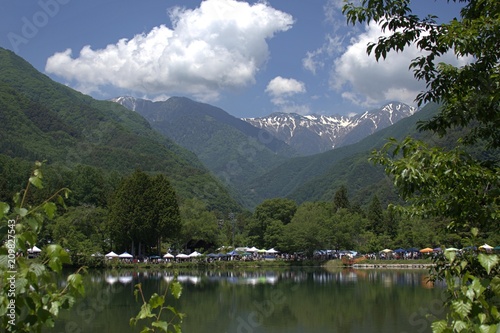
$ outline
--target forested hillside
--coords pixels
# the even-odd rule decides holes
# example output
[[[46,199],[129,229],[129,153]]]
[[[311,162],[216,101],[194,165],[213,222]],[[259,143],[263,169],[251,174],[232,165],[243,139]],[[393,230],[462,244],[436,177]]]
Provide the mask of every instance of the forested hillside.
[[[181,199],[196,197],[206,202],[208,206],[221,211],[239,210],[239,205],[233,200],[224,186],[209,173],[195,155],[154,131],[145,119],[139,115],[113,102],[99,101],[53,81],[37,71],[28,63],[10,51],[0,49],[0,153],[6,156],[32,162],[36,160],[46,160],[49,167],[61,172],[70,171],[81,165],[91,166],[100,174],[106,176],[115,171],[122,176],[136,169],[154,173],[164,173],[171,181]],[[9,184],[13,183],[11,177]]]
[[[409,135],[421,138],[425,135],[417,131],[417,122],[428,119],[437,112],[438,106],[434,104],[429,104],[420,111],[409,117],[401,120],[395,124],[377,132],[357,143],[312,156],[294,158],[268,172],[259,178],[248,183],[246,193],[252,196],[250,200],[257,202],[270,198],[279,197],[288,197],[294,199],[299,203],[306,201],[323,200],[330,200],[341,185],[346,185],[354,201],[364,204],[368,203],[373,194],[378,194],[386,204],[395,197],[391,186],[380,167],[376,167],[368,161],[371,151],[382,147],[390,137],[401,139]],[[425,134],[429,139],[431,134]]]

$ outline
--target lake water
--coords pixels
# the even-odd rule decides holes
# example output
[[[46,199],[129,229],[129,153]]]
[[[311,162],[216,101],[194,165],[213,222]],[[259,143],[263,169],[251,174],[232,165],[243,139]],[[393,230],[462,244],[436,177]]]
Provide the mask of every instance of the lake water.
[[[426,281],[426,270],[386,270],[350,269],[328,270],[321,268],[298,268],[294,269],[267,269],[247,271],[180,271],[178,279],[183,285],[182,297],[177,301],[170,297],[170,302],[178,311],[187,314],[181,329],[186,333],[301,333],[349,332],[364,333],[431,332],[429,314],[442,316],[443,287],[430,288]],[[137,314],[141,304],[135,301],[134,284],[141,283],[147,299],[154,292],[161,294],[173,277],[172,271],[139,273],[130,271],[91,271],[86,278],[86,298],[78,302],[70,311],[64,313],[53,332],[101,332],[114,333],[139,332],[140,328],[132,329],[129,325],[129,319]]]

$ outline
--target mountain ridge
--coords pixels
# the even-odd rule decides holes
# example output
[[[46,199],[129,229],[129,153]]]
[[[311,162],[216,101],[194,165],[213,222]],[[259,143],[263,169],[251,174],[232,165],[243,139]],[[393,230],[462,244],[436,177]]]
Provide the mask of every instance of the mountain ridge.
[[[273,113],[269,116],[256,118],[241,118],[254,126],[266,130],[298,151],[303,155],[312,155],[358,142],[365,137],[391,125],[402,119],[414,114],[417,109],[401,102],[390,102],[378,109],[375,109],[351,116],[334,115],[330,116],[313,114],[309,115],[301,115],[294,113]]]
[[[155,173],[161,172],[169,178],[180,198],[191,198],[196,197],[205,201],[208,206],[228,211],[242,208],[229,195],[227,190],[198,159],[194,154],[156,132],[143,117],[115,103],[107,101],[99,101],[52,80],[23,59],[10,51],[0,48],[0,153],[11,158],[19,158],[27,161],[46,160],[48,164],[57,166],[64,170],[70,170],[80,165],[86,165],[108,172],[115,171],[123,175],[138,169],[146,172]]]

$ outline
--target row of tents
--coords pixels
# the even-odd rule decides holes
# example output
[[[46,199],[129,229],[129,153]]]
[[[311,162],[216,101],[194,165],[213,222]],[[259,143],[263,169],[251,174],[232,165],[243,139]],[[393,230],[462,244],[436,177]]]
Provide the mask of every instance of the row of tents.
[[[428,247],[423,249],[413,248],[406,249],[400,248],[395,250],[387,249],[381,250],[380,253],[395,253],[399,254],[404,253],[436,253],[446,251],[451,251],[472,250],[476,250],[476,247],[470,247],[462,249],[454,248],[447,248],[443,249],[439,247],[437,248],[432,248]],[[493,247],[485,243],[484,245],[479,246],[479,250],[490,252],[491,251],[500,251],[500,246]]]
[[[248,255],[259,254],[272,255],[277,254],[280,252],[272,248],[268,250],[264,249],[258,249],[254,247],[241,247],[227,253],[211,253],[205,256],[212,258],[231,256],[241,256]],[[186,254],[182,253],[175,255],[170,253],[166,253],[163,257],[165,259],[175,259],[173,258],[182,259],[195,258],[200,257],[205,255],[195,251],[190,254]],[[131,259],[134,257],[127,252],[121,254],[117,254],[112,251],[105,255],[106,258],[111,259],[116,258],[127,259]]]

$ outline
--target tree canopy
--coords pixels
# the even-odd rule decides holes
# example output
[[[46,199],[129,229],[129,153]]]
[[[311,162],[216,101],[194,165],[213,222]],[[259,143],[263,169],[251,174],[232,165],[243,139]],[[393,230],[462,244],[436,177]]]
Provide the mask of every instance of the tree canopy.
[[[377,23],[388,35],[367,46],[367,53],[374,52],[377,60],[385,59],[390,51],[400,52],[411,45],[417,47],[422,55],[412,60],[409,65],[416,79],[425,81],[427,90],[415,97],[419,105],[434,101],[441,104],[440,112],[433,118],[420,124],[420,130],[429,130],[444,136],[457,129],[465,133],[457,142],[456,147],[451,150],[433,147],[409,138],[400,143],[392,139],[382,150],[374,154],[373,161],[385,166],[386,173],[392,176],[396,187],[403,198],[411,205],[402,210],[425,217],[434,216],[446,219],[450,222],[447,230],[470,231],[473,246],[479,231],[498,232],[500,191],[500,173],[498,152],[474,157],[466,151],[467,146],[473,145],[496,149],[500,147],[500,25],[500,3],[496,0],[455,0],[464,4],[458,19],[438,24],[437,17],[432,15],[422,18],[412,14],[410,0],[361,0],[360,4],[348,3],[343,9],[349,23]],[[500,324],[500,318],[495,298],[500,297],[499,259],[497,255],[469,253],[459,257],[449,254],[437,265],[433,278],[446,280],[450,299],[446,303],[450,309],[445,319],[436,321],[432,324],[433,332],[496,332]],[[468,62],[462,66],[456,66],[442,62],[440,57],[450,52]]]

